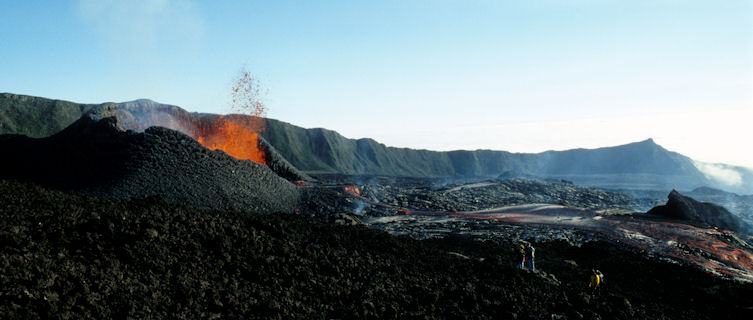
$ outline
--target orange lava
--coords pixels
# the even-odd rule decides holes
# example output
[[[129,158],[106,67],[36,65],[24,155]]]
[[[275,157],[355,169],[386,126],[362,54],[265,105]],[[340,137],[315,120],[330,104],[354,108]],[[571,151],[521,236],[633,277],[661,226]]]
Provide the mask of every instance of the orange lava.
[[[361,194],[360,190],[357,186],[351,185],[344,187],[345,191],[349,192],[352,194],[359,196],[361,196]]]
[[[190,135],[207,148],[214,150],[219,149],[236,158],[246,160],[251,160],[261,164],[267,165],[266,158],[266,153],[263,147],[259,145],[259,137],[258,133],[263,129],[263,119],[257,117],[237,115],[228,115],[226,116],[220,116],[210,122],[199,125]]]

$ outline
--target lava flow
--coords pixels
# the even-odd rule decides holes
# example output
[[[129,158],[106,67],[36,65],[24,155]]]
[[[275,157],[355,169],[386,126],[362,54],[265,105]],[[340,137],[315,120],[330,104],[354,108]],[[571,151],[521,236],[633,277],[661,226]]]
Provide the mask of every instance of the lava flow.
[[[245,159],[254,161],[262,164],[266,164],[266,154],[264,149],[259,144],[259,138],[258,133],[261,128],[260,124],[263,120],[257,117],[238,115],[228,115],[226,116],[220,116],[207,123],[201,123],[189,134],[200,143],[209,149],[220,149],[224,151],[229,155],[239,159]]]
[[[709,272],[748,281],[753,281],[753,254],[740,246],[733,232],[695,227],[687,224],[616,216],[603,216],[594,212],[552,205],[530,205],[474,212],[445,212],[403,211],[405,215],[491,220],[507,223],[526,225],[573,228],[600,233],[610,240],[660,255],[694,264]]]
[[[392,221],[405,219],[411,221],[417,217],[448,219],[462,219],[487,220],[511,224],[560,228],[569,228],[593,232],[603,235],[605,239],[658,256],[668,257],[674,260],[693,264],[710,273],[753,282],[753,254],[741,240],[732,232],[719,230],[712,228],[701,228],[682,223],[652,220],[648,218],[602,215],[592,211],[565,207],[558,205],[546,205],[538,204],[517,206],[469,212],[438,212],[397,208],[398,215],[391,217]],[[391,207],[387,205],[374,203],[362,196],[356,186],[343,186],[344,191],[370,204]]]
[[[361,195],[360,189],[357,186],[353,185],[348,185],[343,187],[343,189],[347,192],[360,197]]]

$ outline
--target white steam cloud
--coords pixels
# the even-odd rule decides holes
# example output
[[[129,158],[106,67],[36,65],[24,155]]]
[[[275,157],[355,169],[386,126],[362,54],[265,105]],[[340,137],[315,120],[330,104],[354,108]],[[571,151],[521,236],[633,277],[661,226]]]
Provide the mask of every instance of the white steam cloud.
[[[742,185],[743,181],[742,175],[733,167],[721,164],[716,164],[706,163],[695,161],[694,160],[694,164],[698,170],[700,170],[707,178],[719,181],[731,186],[738,186]]]

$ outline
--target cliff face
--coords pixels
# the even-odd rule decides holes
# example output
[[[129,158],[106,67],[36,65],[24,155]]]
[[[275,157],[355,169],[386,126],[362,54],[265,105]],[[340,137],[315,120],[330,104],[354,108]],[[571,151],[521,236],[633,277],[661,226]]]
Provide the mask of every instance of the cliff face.
[[[673,219],[687,220],[706,224],[738,232],[744,231],[743,225],[727,210],[720,206],[710,203],[699,202],[689,197],[683,196],[678,192],[674,190],[668,195],[668,202],[664,205],[652,208],[648,213]]]
[[[675,188],[684,189],[693,189],[699,186],[714,185],[693,164],[692,160],[680,154],[668,151],[651,140],[607,148],[560,151],[551,151],[535,154],[512,153],[504,151],[482,150],[467,151],[463,150],[444,152],[389,147],[370,139],[348,139],[333,131],[319,128],[306,129],[276,120],[267,119],[267,130],[262,134],[278,151],[296,167],[306,172],[319,173],[368,174],[425,177],[497,177],[502,174],[513,175],[507,178],[526,177],[537,177],[568,180],[583,185],[610,188],[622,188],[664,190]]]

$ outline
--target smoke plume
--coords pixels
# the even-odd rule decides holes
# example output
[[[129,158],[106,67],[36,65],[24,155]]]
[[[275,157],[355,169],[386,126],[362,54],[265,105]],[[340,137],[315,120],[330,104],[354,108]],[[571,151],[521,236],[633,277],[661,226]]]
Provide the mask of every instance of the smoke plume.
[[[694,164],[698,170],[699,170],[709,179],[718,181],[731,186],[738,186],[742,185],[743,181],[742,175],[734,168],[726,165],[720,164],[703,163],[703,162],[694,161]]]

